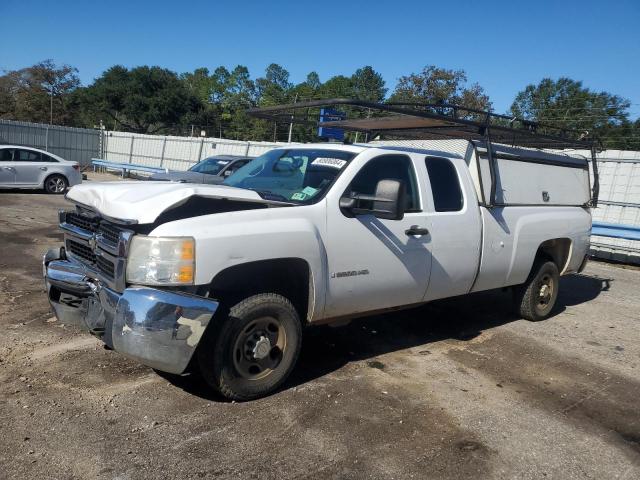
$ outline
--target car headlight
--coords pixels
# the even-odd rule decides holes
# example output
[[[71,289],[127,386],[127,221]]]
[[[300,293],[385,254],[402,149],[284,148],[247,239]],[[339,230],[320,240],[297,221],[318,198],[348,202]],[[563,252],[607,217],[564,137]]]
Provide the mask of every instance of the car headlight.
[[[190,237],[158,237],[134,235],[131,242],[127,262],[126,276],[127,282],[148,285],[189,285],[194,283],[195,275],[195,240]]]

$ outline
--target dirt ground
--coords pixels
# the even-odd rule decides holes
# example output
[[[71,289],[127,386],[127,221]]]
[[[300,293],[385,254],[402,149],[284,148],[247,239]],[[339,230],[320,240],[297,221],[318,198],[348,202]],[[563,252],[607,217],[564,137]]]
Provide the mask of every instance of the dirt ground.
[[[508,293],[492,292],[438,302],[418,309],[357,320],[345,327],[308,330],[303,341],[303,351],[298,367],[282,391],[264,399],[246,403],[229,403],[214,397],[197,377],[164,377],[103,347],[95,338],[58,324],[49,308],[42,283],[40,259],[46,248],[58,245],[62,236],[56,228],[57,209],[66,205],[63,198],[34,193],[0,192],[0,409],[0,478],[108,478],[112,479],[165,478],[372,478],[377,479],[440,478],[551,478],[640,479],[640,270],[593,262],[582,275],[563,277],[557,314],[536,324],[510,314]]]

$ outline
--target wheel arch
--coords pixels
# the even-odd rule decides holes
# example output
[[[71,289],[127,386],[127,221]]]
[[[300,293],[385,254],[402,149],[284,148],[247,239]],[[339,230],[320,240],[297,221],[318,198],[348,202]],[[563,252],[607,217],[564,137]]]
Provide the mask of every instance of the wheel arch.
[[[315,305],[315,292],[313,275],[311,267],[305,259],[294,257],[285,257],[273,259],[252,261],[231,266],[217,273],[211,281],[209,288],[209,295],[230,306],[243,298],[260,293],[278,293],[291,301],[296,309],[302,321],[306,323],[312,318]]]
[[[547,258],[555,263],[561,276],[565,272],[570,261],[573,241],[569,238],[561,237],[546,240],[539,245],[534,260],[534,264],[537,259],[543,258]]]

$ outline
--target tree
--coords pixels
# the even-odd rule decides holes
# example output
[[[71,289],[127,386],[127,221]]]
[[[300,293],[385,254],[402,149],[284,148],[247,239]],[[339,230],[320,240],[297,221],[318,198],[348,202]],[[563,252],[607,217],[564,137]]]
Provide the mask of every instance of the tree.
[[[352,78],[341,75],[337,75],[329,79],[318,88],[318,94],[319,98],[338,98],[342,97],[351,98],[354,96],[354,86]]]
[[[638,125],[630,122],[628,110],[631,104],[628,100],[607,92],[594,92],[583,86],[582,82],[563,77],[556,80],[545,78],[536,85],[530,84],[517,94],[510,111],[514,116],[532,120],[555,127],[586,132],[599,138],[607,148],[640,148],[638,134]]]
[[[375,102],[380,102],[384,100],[387,90],[385,87],[385,82],[381,75],[370,66],[366,66],[356,70],[356,72],[352,75],[351,80],[354,98]]]
[[[74,94],[80,84],[77,69],[69,65],[58,66],[51,60],[45,60],[32,66],[20,70],[8,72],[0,78],[0,117],[18,120],[69,125],[73,125],[78,107]]]
[[[479,110],[491,110],[491,103],[488,96],[482,87],[476,83],[467,86],[467,76],[464,70],[448,70],[431,65],[423,68],[422,72],[400,77],[397,85],[389,101],[394,102],[409,102],[439,104],[444,103],[460,105]]]
[[[94,119],[110,120],[113,124],[113,128],[121,128],[140,133],[155,133],[173,131],[178,127],[187,112],[197,110],[199,103],[197,96],[189,91],[174,72],[156,66],[152,67],[144,66],[129,70],[122,66],[114,66],[105,72],[90,86],[85,89],[82,96],[82,102]]]
[[[272,63],[267,68],[265,72],[265,77],[256,79],[257,92],[257,96],[259,100],[259,104],[263,106],[282,104],[287,102],[293,86],[289,81],[289,72],[280,65]]]

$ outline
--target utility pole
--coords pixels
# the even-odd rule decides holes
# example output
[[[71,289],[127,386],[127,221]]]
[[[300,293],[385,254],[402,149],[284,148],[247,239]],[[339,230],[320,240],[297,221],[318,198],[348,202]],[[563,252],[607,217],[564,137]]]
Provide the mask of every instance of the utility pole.
[[[52,125],[53,121],[53,84],[50,84],[50,125]]]
[[[293,117],[294,118],[293,113],[291,116],[291,120],[289,128],[288,137],[288,143],[291,143],[292,139]],[[294,99],[294,106],[297,102],[297,98],[298,96],[297,92]]]

